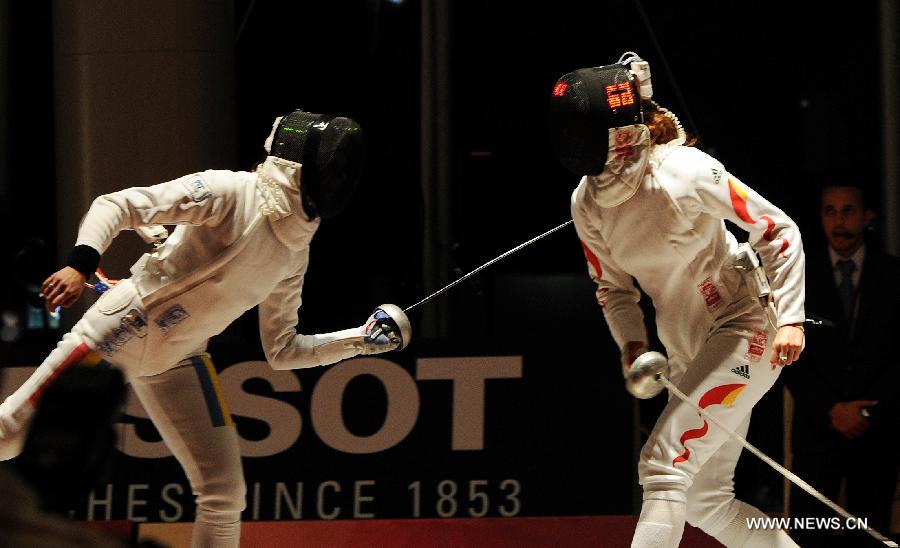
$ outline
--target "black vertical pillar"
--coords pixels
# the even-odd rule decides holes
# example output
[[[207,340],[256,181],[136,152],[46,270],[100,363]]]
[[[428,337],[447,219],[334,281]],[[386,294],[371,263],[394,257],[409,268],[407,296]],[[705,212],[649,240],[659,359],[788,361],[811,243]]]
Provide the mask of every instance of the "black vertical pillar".
[[[10,197],[9,193],[10,185],[10,148],[11,144],[10,135],[10,123],[11,115],[9,99],[10,65],[10,22],[11,0],[0,0],[0,205],[0,214],[5,219],[9,218]],[[5,220],[2,225],[4,232],[8,228]]]
[[[436,290],[450,282],[450,248],[452,240],[451,134],[450,69],[450,8],[448,0],[425,0],[422,5],[421,136],[421,172],[424,209],[423,254],[423,278],[426,294]],[[422,334],[427,337],[444,336],[449,332],[451,307],[442,297],[428,303],[422,312]]]
[[[900,10],[895,0],[881,0],[879,7],[881,63],[882,67],[882,103],[883,123],[882,127],[883,137],[883,212],[884,244],[887,252],[900,257],[900,104],[898,81],[898,65],[900,61],[900,41],[898,41],[898,19],[900,19]]]

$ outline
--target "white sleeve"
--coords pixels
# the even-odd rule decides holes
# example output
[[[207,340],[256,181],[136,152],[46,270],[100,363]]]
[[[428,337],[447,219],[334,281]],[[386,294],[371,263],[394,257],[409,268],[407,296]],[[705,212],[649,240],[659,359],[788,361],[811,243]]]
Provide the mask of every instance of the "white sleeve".
[[[577,233],[580,239],[588,265],[588,273],[597,286],[596,296],[612,335],[619,348],[623,350],[627,342],[638,341],[647,344],[647,336],[643,313],[639,305],[640,293],[634,285],[632,276],[624,271],[613,261],[608,247],[599,231],[593,226],[588,214],[582,210],[576,202],[573,194],[572,214]]]
[[[130,188],[97,197],[83,219],[79,229],[76,245],[88,245],[102,255],[121,230],[157,225],[176,225],[180,224],[213,225],[220,223],[228,213],[234,210],[239,192],[237,181],[222,176],[219,171],[214,177],[210,172],[193,174],[171,181],[147,187]]]
[[[804,308],[805,292],[805,257],[799,228],[788,215],[725,170],[717,161],[704,154],[698,166],[695,189],[700,210],[721,219],[727,219],[749,233],[749,242],[761,258],[771,286],[778,319],[778,326],[803,322],[805,318]]]
[[[362,328],[358,327],[325,334],[305,335],[296,332],[299,321],[298,311],[302,301],[301,295],[307,263],[304,259],[303,265],[294,275],[280,282],[272,292],[259,306],[259,320],[261,341],[268,362],[273,369],[280,370],[298,369],[330,364],[359,355],[364,347]]]

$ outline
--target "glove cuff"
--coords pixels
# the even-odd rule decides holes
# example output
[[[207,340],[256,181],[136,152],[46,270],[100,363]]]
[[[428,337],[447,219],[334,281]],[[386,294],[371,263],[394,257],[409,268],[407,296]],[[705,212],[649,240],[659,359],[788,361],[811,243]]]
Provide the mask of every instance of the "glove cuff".
[[[626,344],[620,352],[620,361],[624,378],[628,376],[628,372],[631,366],[628,359],[636,360],[638,356],[648,352],[649,348],[647,344],[641,341],[633,341]],[[629,347],[634,343],[638,343],[641,345],[631,348]]]
[[[101,256],[99,252],[90,246],[81,244],[74,247],[69,254],[66,261],[66,265],[73,268],[81,273],[87,278],[91,276],[96,270],[99,265]]]

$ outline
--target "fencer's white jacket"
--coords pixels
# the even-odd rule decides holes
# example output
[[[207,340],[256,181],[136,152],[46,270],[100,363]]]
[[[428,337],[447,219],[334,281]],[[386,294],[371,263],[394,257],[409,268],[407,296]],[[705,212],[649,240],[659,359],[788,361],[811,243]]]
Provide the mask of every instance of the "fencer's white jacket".
[[[571,211],[588,260],[590,276],[598,286],[597,295],[612,335],[621,350],[628,341],[648,342],[634,278],[653,301],[659,338],[671,357],[684,364],[693,358],[715,328],[755,307],[763,310],[749,292],[740,273],[732,267],[738,242],[723,224],[725,218],[748,232],[751,245],[760,256],[772,288],[778,327],[804,321],[804,255],[799,228],[786,214],[726,171],[721,163],[695,148],[668,144],[651,146],[649,161],[633,197],[614,207],[602,207],[597,201],[594,177],[583,177],[572,196]]]
[[[102,254],[121,230],[157,225],[177,225],[168,239],[152,254],[145,254],[132,268],[132,280],[143,300],[148,326],[146,349],[139,369],[140,375],[153,375],[168,370],[184,358],[203,349],[208,338],[217,334],[252,306],[259,305],[260,333],[265,356],[274,369],[292,369],[328,364],[357,355],[362,351],[361,329],[350,329],[328,334],[303,335],[296,332],[303,283],[309,256],[309,246],[320,220],[308,220],[300,204],[301,165],[269,155],[255,172],[210,170],[149,187],[130,188],[95,198],[82,222],[75,245],[88,245]],[[109,291],[94,304],[104,313],[113,314],[128,304],[115,302],[117,292]]]

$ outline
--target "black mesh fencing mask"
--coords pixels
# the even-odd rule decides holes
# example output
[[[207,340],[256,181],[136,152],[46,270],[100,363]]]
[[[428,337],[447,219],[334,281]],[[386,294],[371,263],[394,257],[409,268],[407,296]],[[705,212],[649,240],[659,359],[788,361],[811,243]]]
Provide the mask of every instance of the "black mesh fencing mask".
[[[580,69],[562,76],[557,82],[552,92],[549,111],[549,124],[554,151],[562,164],[570,171],[577,175],[598,175],[603,171],[609,148],[609,129],[643,123],[643,117],[637,79],[627,67],[620,63],[598,67]]]
[[[302,163],[301,188],[304,209],[311,218],[319,217],[326,218],[334,217],[341,212],[350,200],[361,176],[364,162],[364,148],[362,130],[354,120],[344,117],[322,114],[315,114],[297,110],[283,117],[274,133],[269,154],[286,160]]]

